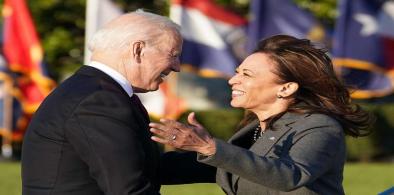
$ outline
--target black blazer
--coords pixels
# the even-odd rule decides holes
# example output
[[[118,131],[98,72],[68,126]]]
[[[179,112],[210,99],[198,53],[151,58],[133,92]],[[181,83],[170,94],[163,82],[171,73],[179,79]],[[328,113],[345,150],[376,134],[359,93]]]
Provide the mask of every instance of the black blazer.
[[[148,129],[149,120],[140,108],[132,103],[126,92],[110,76],[92,67],[84,66],[64,82],[47,97],[35,114],[29,126],[24,139],[22,155],[22,174],[23,194],[30,195],[56,195],[65,194],[69,195],[130,194],[159,194],[160,187],[159,176],[159,151],[156,144],[149,139],[151,135]]]

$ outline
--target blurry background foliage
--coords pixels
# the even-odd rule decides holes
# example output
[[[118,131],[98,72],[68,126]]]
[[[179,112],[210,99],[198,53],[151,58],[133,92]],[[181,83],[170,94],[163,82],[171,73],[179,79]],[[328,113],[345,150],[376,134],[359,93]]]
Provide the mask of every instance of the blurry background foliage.
[[[50,76],[59,82],[72,73],[83,64],[84,39],[85,17],[85,12],[86,0],[74,0],[70,1],[58,0],[25,0],[27,1],[43,46],[45,53],[45,61],[47,65]],[[336,0],[295,0],[295,2],[304,8],[311,11],[325,23],[332,26],[336,13]],[[168,15],[170,0],[112,0],[118,4],[125,11],[132,11],[142,7],[148,11],[163,15]],[[248,17],[249,4],[250,0],[216,0],[216,2],[241,15]],[[1,7],[4,0],[0,0]]]

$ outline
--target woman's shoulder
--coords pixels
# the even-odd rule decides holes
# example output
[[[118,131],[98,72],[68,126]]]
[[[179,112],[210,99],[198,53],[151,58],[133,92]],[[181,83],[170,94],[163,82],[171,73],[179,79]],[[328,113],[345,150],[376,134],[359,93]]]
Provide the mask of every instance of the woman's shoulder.
[[[294,113],[287,115],[292,117],[286,118],[288,125],[284,124],[281,129],[287,129],[286,134],[287,135],[282,138],[286,140],[290,139],[292,144],[299,143],[303,143],[305,142],[298,142],[301,140],[306,140],[305,143],[312,143],[318,142],[323,143],[331,143],[340,144],[344,142],[344,132],[342,126],[332,117],[328,115],[315,113],[311,114],[305,114]],[[293,120],[288,120],[290,118]]]
[[[339,125],[339,122],[333,117],[326,114],[317,113],[313,113],[311,114],[305,114],[305,119],[303,120],[310,122],[310,123],[314,123],[330,125]]]
[[[340,124],[336,119],[331,116],[324,114],[319,113],[303,114],[293,113],[294,121],[291,125],[292,126],[294,130],[301,131],[312,130],[316,129],[320,130],[336,132],[343,132],[342,126]]]

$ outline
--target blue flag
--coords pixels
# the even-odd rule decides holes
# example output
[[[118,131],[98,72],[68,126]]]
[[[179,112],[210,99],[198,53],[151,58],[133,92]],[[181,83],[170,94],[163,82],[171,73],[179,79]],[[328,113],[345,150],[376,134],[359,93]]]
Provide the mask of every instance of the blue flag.
[[[384,55],[384,40],[381,33],[379,33],[384,25],[380,25],[378,17],[383,13],[382,1],[374,0],[341,0],[339,4],[339,16],[336,23],[334,34],[333,52],[335,65],[341,67],[340,73],[346,83],[357,90],[351,96],[355,98],[363,98],[380,97],[392,93],[393,89],[393,79],[388,73],[389,65]]]
[[[253,51],[259,40],[277,34],[285,34],[300,38],[308,38],[314,41],[323,41],[325,37],[325,33],[324,29],[314,17],[311,13],[301,9],[291,0],[253,0],[250,5],[251,9],[251,20],[248,29],[248,50]]]
[[[184,39],[181,60],[182,66],[182,70],[189,68],[196,70],[200,75],[208,77],[225,76],[230,76],[234,74],[235,68],[239,65],[239,60],[237,56],[237,50],[244,48],[238,47],[245,35],[244,28],[248,22],[245,19],[231,12],[216,4],[211,0],[172,0],[170,15],[171,18],[182,27],[181,32]]]

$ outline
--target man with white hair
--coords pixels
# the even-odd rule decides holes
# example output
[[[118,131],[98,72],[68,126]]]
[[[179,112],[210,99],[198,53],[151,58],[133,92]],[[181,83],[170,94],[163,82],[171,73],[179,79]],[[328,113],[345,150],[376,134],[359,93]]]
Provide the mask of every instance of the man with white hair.
[[[137,11],[120,16],[112,21],[94,35],[89,46],[92,53],[91,63],[81,68],[72,76],[55,89],[45,100],[35,114],[29,126],[24,139],[22,157],[22,174],[23,194],[29,195],[62,194],[72,195],[125,194],[159,194],[160,185],[158,173],[159,167],[159,151],[156,145],[150,138],[151,134],[148,129],[149,118],[146,111],[134,93],[139,93],[157,90],[164,77],[171,73],[179,71],[179,55],[181,51],[182,41],[178,26],[165,17],[141,11]]]

